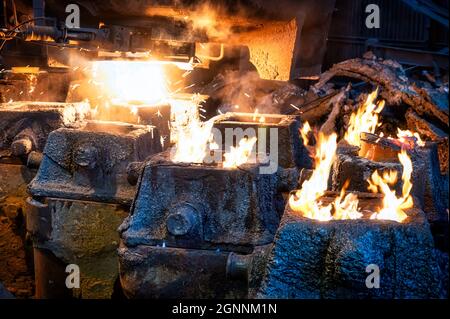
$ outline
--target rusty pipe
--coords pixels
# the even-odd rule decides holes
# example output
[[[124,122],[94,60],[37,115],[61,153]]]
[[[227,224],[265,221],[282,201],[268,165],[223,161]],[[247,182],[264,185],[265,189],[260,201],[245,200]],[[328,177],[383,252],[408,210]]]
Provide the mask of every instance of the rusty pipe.
[[[248,281],[249,278],[250,268],[252,260],[252,255],[243,255],[231,252],[228,256],[226,266],[226,275],[228,279],[234,279],[234,280],[238,279]]]

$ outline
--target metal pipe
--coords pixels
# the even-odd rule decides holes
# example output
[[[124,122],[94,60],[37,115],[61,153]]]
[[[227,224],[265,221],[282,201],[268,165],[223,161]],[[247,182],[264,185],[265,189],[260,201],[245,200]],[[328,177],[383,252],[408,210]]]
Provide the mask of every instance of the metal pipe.
[[[224,55],[224,44],[220,44],[220,51],[219,56],[213,56],[203,55],[199,55],[197,56],[201,59],[205,59],[213,61],[219,61],[223,59]]]
[[[231,252],[228,256],[227,260],[226,269],[226,275],[228,279],[241,280],[248,281],[249,277],[250,268],[252,257],[251,255],[243,255]]]

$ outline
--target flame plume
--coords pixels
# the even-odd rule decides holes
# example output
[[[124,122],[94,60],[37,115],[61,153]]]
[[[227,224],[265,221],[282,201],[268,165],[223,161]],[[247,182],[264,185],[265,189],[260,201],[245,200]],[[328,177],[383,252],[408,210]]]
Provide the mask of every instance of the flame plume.
[[[326,192],[328,183],[328,179],[332,165],[335,159],[337,146],[337,136],[334,132],[331,136],[326,136],[320,132],[318,138],[317,148],[315,156],[315,168],[310,179],[304,182],[300,190],[299,190],[289,198],[289,205],[293,211],[302,213],[303,216],[312,219],[316,219],[322,221],[327,221],[332,219],[331,210],[333,205],[324,206],[318,201]]]
[[[401,142],[407,144],[408,142],[408,138],[415,138],[415,142],[418,146],[422,147],[425,146],[425,142],[421,139],[420,135],[416,132],[413,132],[409,130],[401,130],[399,127],[397,130],[397,139]]]
[[[337,220],[352,219],[360,219],[363,215],[358,209],[359,201],[357,195],[353,193],[349,193],[345,195],[347,189],[350,181],[348,179],[341,190],[339,197],[335,199],[334,204],[333,202],[334,210],[333,219]]]
[[[223,167],[228,168],[235,168],[243,164],[247,163],[252,153],[253,148],[257,140],[256,136],[249,139],[247,138],[242,138],[239,142],[239,147],[232,147],[229,153],[224,154],[225,161],[223,163]]]
[[[413,168],[411,160],[405,150],[402,150],[398,157],[403,167],[402,182],[403,180],[402,197],[397,197],[395,191],[392,191],[389,186],[393,184],[397,181],[397,174],[395,171],[385,172],[381,178],[377,170],[374,172],[369,180],[369,189],[373,192],[378,192],[378,189],[384,196],[382,206],[378,211],[371,216],[371,219],[380,219],[391,220],[399,222],[403,222],[407,217],[407,215],[404,211],[405,209],[412,208],[414,203],[410,192],[412,188],[411,177]]]
[[[309,143],[309,140],[308,135],[312,130],[310,125],[309,122],[306,121],[303,125],[301,129],[300,128],[300,132],[303,142],[303,143],[306,147]]]
[[[379,113],[383,110],[385,103],[383,99],[375,105],[374,102],[378,95],[378,87],[376,90],[369,94],[364,104],[360,107],[358,109],[356,113],[352,113],[350,118],[348,131],[346,133],[344,139],[351,145],[360,147],[360,133],[374,133],[376,128],[382,123],[378,122],[379,117]]]

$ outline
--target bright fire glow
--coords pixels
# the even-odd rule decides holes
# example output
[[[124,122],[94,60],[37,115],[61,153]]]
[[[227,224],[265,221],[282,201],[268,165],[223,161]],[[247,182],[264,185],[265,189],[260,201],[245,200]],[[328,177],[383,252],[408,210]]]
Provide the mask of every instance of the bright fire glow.
[[[403,210],[413,207],[413,200],[410,194],[411,188],[412,190],[411,176],[413,168],[411,160],[405,150],[402,150],[398,155],[400,161],[403,167],[402,182],[403,180],[402,197],[397,197],[395,192],[390,189],[389,185],[393,185],[397,180],[397,175],[396,171],[385,172],[381,177],[377,171],[374,172],[369,180],[369,191],[376,192],[380,191],[384,196],[382,203],[383,206],[375,213],[371,217],[371,219],[380,219],[391,220],[401,222],[407,218],[407,214]]]
[[[301,135],[303,142],[303,143],[306,147],[309,143],[309,140],[308,135],[312,130],[310,125],[309,122],[306,121],[303,125],[303,126],[300,130]]]
[[[301,213],[304,217],[321,221],[352,219],[358,219],[363,217],[362,212],[358,209],[359,201],[357,195],[353,193],[345,193],[350,181],[346,181],[339,195],[330,205],[324,205],[320,200],[327,190],[329,174],[336,155],[336,133],[329,136],[325,136],[320,132],[316,148],[315,163],[315,168],[310,179],[304,182],[300,190],[289,198],[289,204],[291,209],[295,212]],[[372,214],[371,219],[390,220],[401,222],[405,220],[407,216],[404,210],[413,207],[413,200],[410,194],[412,188],[411,177],[413,168],[411,160],[404,149],[399,155],[399,159],[403,167],[402,182],[403,180],[402,196],[398,198],[393,190],[388,186],[397,183],[397,171],[386,171],[381,177],[377,170],[374,172],[369,180],[369,190],[375,193],[381,193],[384,195],[381,208],[376,213]]]
[[[163,64],[153,61],[132,61],[112,60],[110,61],[96,61],[92,62],[92,77],[93,83],[99,87],[104,95],[108,97],[112,104],[122,104],[126,103],[137,104],[157,104],[163,102],[169,95],[163,70]]]
[[[31,94],[35,91],[37,84],[37,80],[38,80],[36,75],[34,74],[28,74],[27,77],[27,81],[29,84],[29,89],[28,93]]]
[[[243,138],[239,141],[239,145],[236,147],[231,147],[230,152],[224,154],[225,159],[223,163],[223,167],[228,168],[235,168],[243,164],[247,163],[252,153],[253,148],[257,140],[257,137],[253,137],[249,139],[247,138]]]
[[[129,119],[133,121],[137,120],[139,123],[139,111],[140,107],[144,107],[170,104],[172,117],[177,121],[179,116],[183,118],[184,109],[195,110],[195,116],[198,116],[198,99],[196,95],[191,99],[187,99],[178,93],[181,89],[180,87],[172,93],[169,88],[171,84],[170,77],[176,75],[176,69],[170,68],[166,68],[166,66],[173,66],[180,70],[193,70],[193,65],[189,63],[146,60],[105,60],[91,62],[91,66],[83,69],[88,75],[88,79],[87,86],[75,85],[71,88],[74,90],[79,87],[77,94],[87,98],[98,114],[98,118],[114,113],[114,107],[127,107],[132,115]],[[129,118],[123,118],[124,122]]]
[[[191,120],[187,125],[182,128],[178,129],[178,136],[176,145],[174,147],[174,153],[171,159],[173,162],[184,163],[203,163],[208,147],[208,143],[210,139],[211,131],[213,125],[213,121],[203,122],[196,120]]]
[[[359,201],[357,195],[353,193],[349,193],[345,195],[349,184],[349,180],[347,180],[340,192],[340,197],[336,198],[333,204],[334,206],[334,210],[333,219],[337,220],[352,219],[360,219],[363,215],[358,209]]]
[[[203,101],[203,97],[197,94],[193,94],[190,98],[186,99],[170,99],[169,103],[171,107],[171,123],[167,123],[170,127],[171,133],[171,142],[175,144],[178,140],[178,130],[181,129],[181,130],[192,121],[199,121],[199,106]]]
[[[325,136],[320,132],[318,142],[315,159],[315,168],[310,179],[304,182],[300,190],[290,197],[289,202],[290,207],[293,211],[302,213],[304,217],[321,221],[352,219],[360,219],[363,215],[358,209],[359,202],[356,194],[352,193],[345,194],[350,181],[346,181],[339,195],[334,202],[328,205],[323,205],[320,199],[326,192],[328,183],[328,179],[332,165],[336,155],[337,144],[336,139],[336,133],[329,136]],[[332,209],[335,212],[332,214]]]
[[[230,26],[222,22],[224,20],[220,18],[225,14],[219,10],[207,4],[199,6],[198,7],[187,16],[186,15],[186,19],[191,21],[193,25],[194,30],[203,30],[207,34],[209,38],[225,38],[230,35]]]
[[[344,139],[351,145],[360,147],[360,133],[374,133],[376,128],[380,125],[378,121],[379,114],[384,107],[384,100],[382,100],[375,105],[374,102],[376,100],[378,93],[378,89],[369,94],[364,104],[360,107],[358,109],[356,113],[352,113],[350,118],[348,131],[346,133]]]
[[[206,122],[202,122],[199,118],[197,108],[194,103],[190,108],[188,107],[184,109],[186,111],[180,113],[177,119],[173,123],[171,137],[174,140],[175,144],[172,150],[171,159],[173,162],[184,163],[202,163],[207,153],[209,144],[212,140],[211,133],[214,121],[210,120]]]
[[[332,205],[325,206],[319,201],[320,197],[324,195],[327,188],[330,171],[336,155],[337,143],[337,136],[334,132],[331,136],[326,136],[320,132],[318,136],[318,141],[315,156],[315,168],[310,179],[303,183],[301,189],[289,198],[289,203],[290,207],[293,211],[301,213],[305,218],[316,219],[322,221],[327,221],[332,219],[331,211]]]
[[[402,130],[399,128],[398,127],[397,138],[398,140],[403,143],[408,143],[408,138],[415,138],[415,143],[416,141],[417,145],[422,147],[425,146],[425,142],[421,139],[420,135],[416,132],[412,132],[408,130]]]

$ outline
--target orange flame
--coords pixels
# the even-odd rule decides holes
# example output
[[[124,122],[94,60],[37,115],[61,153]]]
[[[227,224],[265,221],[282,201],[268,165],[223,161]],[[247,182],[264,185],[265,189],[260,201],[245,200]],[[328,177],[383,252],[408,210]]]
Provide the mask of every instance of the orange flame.
[[[184,163],[203,163],[208,147],[208,143],[210,139],[211,131],[213,125],[213,121],[203,122],[199,120],[191,120],[186,126],[178,130],[177,144],[174,147],[174,153],[171,159],[173,162]]]
[[[309,122],[306,121],[303,125],[301,129],[300,130],[301,135],[303,142],[303,143],[306,147],[309,143],[309,140],[308,135],[312,130],[310,125]]]
[[[238,147],[231,147],[230,152],[224,154],[225,161],[223,163],[223,167],[228,168],[235,168],[243,164],[247,163],[252,153],[253,148],[257,140],[256,136],[249,139],[245,137],[240,140]]]
[[[385,103],[383,99],[375,105],[374,102],[378,95],[378,87],[376,90],[369,94],[364,104],[360,107],[358,109],[356,113],[352,113],[350,118],[348,131],[346,133],[344,139],[351,145],[360,147],[360,133],[374,133],[376,128],[381,124],[378,122],[379,114],[383,110]]]
[[[357,195],[353,193],[349,193],[345,195],[347,189],[350,181],[348,179],[341,190],[339,197],[335,199],[334,204],[333,202],[334,210],[333,219],[337,220],[352,219],[360,219],[363,215],[358,209],[359,201]]]
[[[408,217],[404,210],[413,207],[413,200],[410,194],[411,188],[412,190],[411,176],[413,168],[411,160],[405,150],[403,150],[398,155],[400,161],[403,167],[402,182],[403,180],[402,196],[397,198],[395,191],[392,191],[389,186],[393,184],[397,181],[397,175],[396,171],[385,172],[381,177],[377,171],[374,172],[369,180],[369,190],[373,192],[378,192],[379,189],[384,196],[382,206],[378,211],[371,216],[371,219],[382,219],[400,222],[404,221]]]
[[[214,123],[213,119],[203,123],[199,118],[198,113],[198,105],[195,104],[193,99],[191,107],[187,107],[182,111],[178,111],[178,116],[173,123],[171,130],[171,138],[175,143],[175,144],[172,150],[171,159],[173,162],[186,163],[202,163],[207,153],[209,143],[212,142],[212,128]]]
[[[416,132],[413,132],[409,130],[402,130],[399,128],[398,127],[397,138],[398,140],[403,143],[408,143],[408,138],[415,138],[415,142],[417,145],[422,147],[425,146],[425,142],[421,139],[420,135]]]
[[[291,209],[296,212],[300,212],[305,218],[316,219],[322,221],[327,221],[332,219],[331,210],[333,205],[324,206],[319,201],[320,197],[324,195],[327,188],[330,171],[336,155],[337,143],[337,136],[334,132],[331,136],[326,136],[320,132],[318,136],[317,150],[315,156],[315,168],[310,179],[303,183],[301,189],[289,198],[289,204]]]

